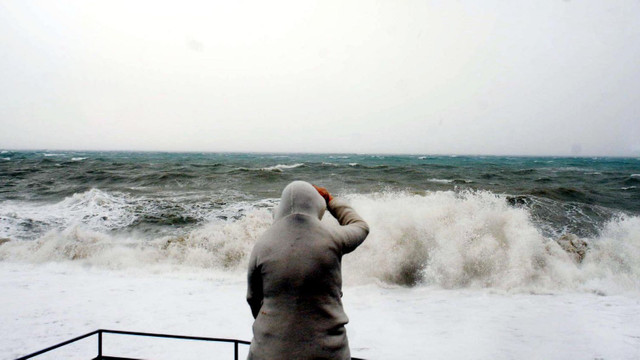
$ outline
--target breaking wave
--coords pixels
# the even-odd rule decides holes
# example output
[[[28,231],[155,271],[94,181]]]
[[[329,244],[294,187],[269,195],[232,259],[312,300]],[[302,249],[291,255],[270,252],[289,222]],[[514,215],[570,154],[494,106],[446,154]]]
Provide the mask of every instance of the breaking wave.
[[[261,170],[268,171],[282,171],[286,169],[291,169],[303,166],[305,165],[302,163],[295,163],[297,164],[292,164],[288,165],[284,164],[280,164],[273,166],[261,168]]]
[[[621,286],[625,289],[640,289],[640,217],[621,216],[607,222],[598,236],[583,239],[591,247],[583,262],[577,264],[554,239],[543,236],[526,208],[509,206],[505,198],[486,191],[476,192],[458,192],[444,191],[423,195],[397,194],[381,194],[373,196],[357,196],[352,198],[353,204],[370,224],[372,229],[368,239],[355,254],[344,259],[345,273],[356,273],[358,282],[367,278],[402,285],[435,285],[447,288],[481,287],[520,290],[571,289],[588,286],[598,279],[598,290]]]
[[[232,191],[222,194],[195,194],[185,193],[161,197],[136,196],[120,192],[108,192],[97,189],[91,189],[85,192],[74,194],[57,203],[38,203],[18,201],[7,201],[0,203],[0,237],[19,240],[35,240],[49,231],[61,231],[74,228],[108,234],[112,232],[125,232],[136,226],[156,226],[158,230],[184,225],[195,225],[216,220],[234,220],[244,216],[244,212],[255,207],[271,207],[274,201],[266,200],[256,202],[238,201],[227,203],[229,198],[242,198],[243,195]]]
[[[400,286],[437,286],[445,288],[493,288],[520,291],[575,289],[595,289],[599,291],[640,289],[640,217],[621,215],[606,222],[597,236],[582,239],[590,246],[582,263],[575,262],[553,239],[545,236],[532,219],[528,209],[510,205],[506,197],[486,191],[437,191],[424,194],[392,192],[347,196],[352,204],[371,226],[371,233],[363,245],[343,259],[343,274],[347,284],[379,283]],[[166,266],[182,268],[215,269],[243,275],[251,249],[256,240],[271,224],[274,199],[251,203],[237,203],[218,208],[193,210],[199,220],[180,234],[149,234],[130,226],[140,219],[140,199],[118,194],[105,193],[96,189],[72,196],[43,210],[23,207],[12,215],[6,205],[0,214],[4,228],[17,226],[10,221],[28,218],[51,226],[35,240],[21,240],[13,234],[0,245],[0,260],[33,262],[68,261],[114,269],[131,268],[151,268]],[[337,222],[329,214],[322,221],[337,227]],[[236,215],[220,217],[221,210]]]

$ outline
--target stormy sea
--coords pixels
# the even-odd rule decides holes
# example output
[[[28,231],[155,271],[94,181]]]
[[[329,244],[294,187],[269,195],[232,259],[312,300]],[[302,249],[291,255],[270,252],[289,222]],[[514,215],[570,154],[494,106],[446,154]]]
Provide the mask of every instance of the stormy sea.
[[[304,180],[327,188],[335,196],[346,198],[372,228],[366,243],[343,259],[344,304],[351,321],[347,328],[353,356],[375,359],[417,358],[536,359],[632,359],[640,357],[640,158],[461,156],[407,155],[18,151],[2,150],[0,156],[0,270],[2,282],[0,353],[3,359],[11,359],[98,328],[103,328],[251,339],[251,315],[244,299],[247,258],[256,239],[269,227],[282,190],[292,180]],[[209,350],[183,348],[192,344],[147,345],[114,341],[113,349],[142,357],[167,358],[174,348],[198,358]],[[88,358],[82,345],[59,358]],[[338,226],[336,221],[327,213],[322,221]]]

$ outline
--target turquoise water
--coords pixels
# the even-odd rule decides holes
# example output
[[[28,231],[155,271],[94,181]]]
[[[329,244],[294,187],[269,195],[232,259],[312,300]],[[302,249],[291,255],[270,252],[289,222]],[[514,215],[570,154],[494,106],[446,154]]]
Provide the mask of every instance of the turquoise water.
[[[424,194],[441,191],[487,191],[504,197],[511,206],[527,208],[542,232],[555,235],[566,232],[587,236],[596,234],[603,223],[620,214],[635,215],[640,214],[640,158],[584,158],[400,155],[320,154],[169,153],[125,152],[4,151],[0,156],[0,220],[3,236],[10,238],[34,239],[51,229],[61,226],[62,220],[49,222],[38,215],[38,207],[61,202],[82,194],[98,194],[117,203],[102,214],[94,214],[87,208],[87,220],[95,222],[98,215],[104,217],[105,231],[139,230],[143,232],[179,232],[181,228],[192,228],[215,218],[225,220],[240,219],[248,206],[272,206],[287,183],[300,179],[324,186],[337,195],[384,193],[403,193]],[[21,208],[33,209],[23,215],[19,215]],[[95,207],[95,199],[83,206]]]
[[[272,214],[283,188],[291,181],[301,179],[326,187],[335,195],[345,197],[370,225],[371,232],[364,244],[343,262],[350,282],[383,282],[405,286],[436,285],[446,288],[469,287],[494,287],[502,289],[569,289],[603,283],[622,289],[640,289],[640,160],[629,158],[581,158],[326,154],[266,154],[2,151],[0,158],[0,261],[52,262],[65,261],[117,269],[136,267],[154,269],[169,266],[244,272],[254,242],[272,224]],[[556,242],[563,234],[575,234],[589,246],[583,261],[577,264]],[[330,225],[333,219],[326,215],[323,221]]]

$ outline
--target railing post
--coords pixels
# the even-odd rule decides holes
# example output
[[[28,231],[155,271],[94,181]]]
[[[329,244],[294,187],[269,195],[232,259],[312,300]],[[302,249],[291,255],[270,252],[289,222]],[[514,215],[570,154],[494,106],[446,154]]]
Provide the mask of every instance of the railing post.
[[[238,342],[236,341],[234,341],[234,359],[237,360],[238,360]]]
[[[98,360],[102,360],[102,331],[101,328],[98,332]]]

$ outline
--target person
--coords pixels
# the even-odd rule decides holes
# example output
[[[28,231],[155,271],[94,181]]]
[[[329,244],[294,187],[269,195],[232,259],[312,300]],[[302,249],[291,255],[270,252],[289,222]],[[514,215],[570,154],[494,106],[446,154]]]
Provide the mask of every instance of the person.
[[[341,263],[342,256],[355,250],[365,239],[370,231],[368,225],[344,200],[332,197],[327,190],[302,181],[294,181],[284,188],[280,203],[274,214],[274,223],[256,242],[249,260],[247,299],[254,317],[253,332],[254,336],[250,346],[248,359],[351,359],[345,327],[348,321],[342,305],[342,286]],[[331,226],[320,222],[327,207],[341,226]]]

